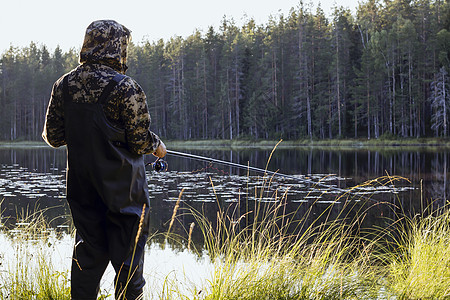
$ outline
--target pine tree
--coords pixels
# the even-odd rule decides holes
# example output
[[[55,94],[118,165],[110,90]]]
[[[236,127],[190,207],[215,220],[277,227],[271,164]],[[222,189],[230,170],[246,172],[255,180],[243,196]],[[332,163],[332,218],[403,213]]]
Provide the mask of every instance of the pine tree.
[[[435,79],[431,84],[431,95],[430,99],[431,105],[433,109],[433,114],[431,120],[432,124],[431,127],[435,132],[436,136],[441,135],[447,137],[448,135],[449,118],[450,106],[450,84],[448,74],[445,67],[441,67],[440,71],[436,74]]]

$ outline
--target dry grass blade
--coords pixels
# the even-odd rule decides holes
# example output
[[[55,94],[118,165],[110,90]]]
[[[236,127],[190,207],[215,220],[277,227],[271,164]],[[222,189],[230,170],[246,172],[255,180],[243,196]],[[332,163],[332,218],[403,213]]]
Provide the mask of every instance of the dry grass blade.
[[[143,223],[144,225],[145,213],[146,209],[146,205],[144,202],[143,206],[142,211],[140,218],[139,226],[138,229],[137,234],[135,240],[135,244],[137,244],[140,237],[142,233]]]
[[[195,225],[195,224],[193,221],[190,226],[188,238],[188,250],[191,250],[192,235]]]
[[[173,210],[173,214],[172,215],[169,226],[167,233],[168,234],[169,234],[176,218],[178,208],[179,208],[182,195],[184,191],[184,187],[179,194],[176,204]]]

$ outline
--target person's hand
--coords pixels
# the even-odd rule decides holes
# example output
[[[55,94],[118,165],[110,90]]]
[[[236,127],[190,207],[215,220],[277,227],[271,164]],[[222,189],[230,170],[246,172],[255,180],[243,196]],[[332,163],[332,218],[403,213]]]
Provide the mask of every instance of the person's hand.
[[[156,151],[152,154],[157,157],[162,158],[166,155],[167,152],[165,144],[161,141],[160,140],[160,144],[156,150]]]

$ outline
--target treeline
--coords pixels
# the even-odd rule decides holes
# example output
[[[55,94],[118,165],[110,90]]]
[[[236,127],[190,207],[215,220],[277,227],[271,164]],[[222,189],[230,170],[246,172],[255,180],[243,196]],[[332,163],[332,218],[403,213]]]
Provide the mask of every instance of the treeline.
[[[152,119],[152,129],[166,139],[228,139],[243,138],[262,139],[273,138],[298,139],[406,137],[449,136],[450,126],[450,1],[413,0],[384,1],[369,0],[360,4],[355,15],[338,6],[328,19],[320,8],[315,9],[305,6],[301,3],[288,14],[271,17],[266,24],[258,25],[251,19],[238,28],[232,20],[224,19],[219,29],[210,28],[206,33],[195,32],[187,38],[175,37],[167,41],[145,41],[131,47],[129,54],[129,74],[137,80],[146,92]],[[52,84],[60,75],[77,65],[78,53],[74,49],[64,53],[58,48],[51,54],[46,47],[33,44],[21,49],[12,47],[1,55],[0,66],[0,140],[39,139]]]

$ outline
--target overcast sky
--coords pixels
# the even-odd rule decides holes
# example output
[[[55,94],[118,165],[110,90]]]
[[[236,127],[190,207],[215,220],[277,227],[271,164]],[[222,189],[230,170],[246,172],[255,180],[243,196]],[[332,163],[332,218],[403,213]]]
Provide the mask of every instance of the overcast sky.
[[[86,27],[94,20],[103,19],[113,19],[127,26],[132,32],[133,42],[138,43],[144,39],[156,41],[162,38],[166,40],[174,36],[181,36],[186,37],[198,29],[205,33],[210,25],[217,29],[224,16],[228,19],[234,19],[235,23],[240,26],[252,17],[258,25],[266,24],[270,16],[287,15],[290,9],[298,7],[299,0],[161,0],[111,0],[107,1],[87,0],[70,1],[52,0],[2,0],[1,7],[2,11],[0,19],[0,54],[12,45],[21,47],[29,45],[32,41],[38,44],[45,44],[52,51],[58,44],[65,51],[72,47],[78,49],[81,45]],[[337,2],[336,0],[320,0],[320,5],[327,15],[331,12],[331,8],[337,4],[350,9],[354,12],[358,4],[358,0],[345,0]],[[312,5],[315,10],[319,4],[319,0],[313,0]],[[303,1],[308,4],[308,0]]]

